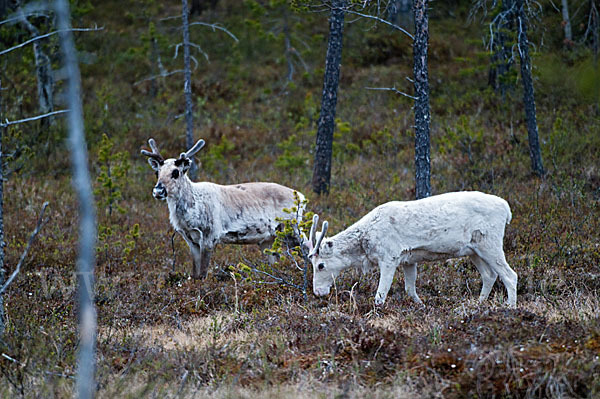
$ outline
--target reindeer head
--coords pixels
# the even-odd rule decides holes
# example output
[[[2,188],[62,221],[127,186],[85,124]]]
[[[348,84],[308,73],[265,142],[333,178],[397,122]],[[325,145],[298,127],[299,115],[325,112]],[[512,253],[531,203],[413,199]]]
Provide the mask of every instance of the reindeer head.
[[[303,245],[309,250],[309,258],[313,266],[313,292],[318,296],[328,295],[334,280],[340,273],[345,268],[339,257],[335,254],[333,241],[330,239],[324,239],[328,228],[328,222],[324,220],[321,233],[317,233],[316,242],[315,241],[315,233],[319,218],[316,214],[313,217],[313,221],[308,241],[304,235]]]
[[[181,153],[178,159],[170,158],[165,160],[160,154],[158,148],[154,139],[150,138],[148,141],[152,152],[142,149],[141,153],[148,157],[148,161],[151,167],[155,170],[158,179],[153,191],[153,196],[157,199],[165,200],[170,195],[177,195],[181,186],[181,181],[188,179],[186,175],[192,164],[191,158],[204,146],[205,141],[201,139],[186,152]]]

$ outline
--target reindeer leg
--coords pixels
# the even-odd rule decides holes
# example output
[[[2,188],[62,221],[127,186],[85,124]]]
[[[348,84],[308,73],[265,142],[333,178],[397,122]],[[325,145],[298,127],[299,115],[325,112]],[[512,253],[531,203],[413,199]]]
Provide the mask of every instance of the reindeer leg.
[[[204,248],[201,252],[199,262],[194,261],[193,278],[198,279],[202,279],[206,278],[209,268],[210,261],[212,253],[212,249]]]
[[[193,266],[192,269],[192,278],[197,279],[201,279],[205,278],[208,270],[208,261],[205,262],[204,259],[206,258],[205,253],[207,252],[207,248],[203,249],[201,245],[197,242],[195,242],[193,238],[184,232],[179,232],[189,246],[192,257]],[[210,252],[209,250],[208,260],[210,260]]]
[[[382,262],[380,265],[380,276],[379,283],[377,291],[375,298],[375,305],[380,306],[385,302],[388,293],[392,283],[396,267],[393,263],[389,262]]]

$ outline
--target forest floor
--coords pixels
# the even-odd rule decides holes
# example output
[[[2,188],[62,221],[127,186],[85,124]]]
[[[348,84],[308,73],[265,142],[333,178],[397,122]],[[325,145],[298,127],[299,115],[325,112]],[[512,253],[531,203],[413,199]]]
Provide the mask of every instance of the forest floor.
[[[507,199],[514,215],[503,240],[507,261],[519,276],[517,308],[507,308],[505,287],[498,280],[487,302],[477,302],[482,279],[468,258],[422,264],[418,267],[417,290],[425,306],[415,304],[404,292],[403,273],[397,273],[385,306],[373,307],[379,273],[344,272],[327,298],[316,298],[309,283],[307,300],[299,289],[272,283],[243,268],[244,264],[267,270],[266,256],[253,246],[218,246],[206,280],[191,280],[191,258],[184,240],[173,238],[166,205],[150,196],[156,178],[138,151],[152,135],[166,155],[175,156],[185,149],[180,80],[164,80],[156,87],[138,81],[151,73],[140,41],[148,26],[126,13],[118,18],[106,7],[85,17],[106,28],[99,36],[79,37],[81,48],[98,54],[97,62],[82,66],[92,176],[97,180],[104,166],[127,167],[111,214],[100,181],[96,180],[99,234],[96,271],[96,303],[98,315],[97,369],[98,397],[330,398],[501,397],[594,397],[600,394],[600,131],[595,101],[579,93],[573,75],[579,64],[558,51],[534,57],[541,143],[547,174],[542,179],[531,174],[525,127],[518,86],[503,99],[487,87],[488,54],[483,57],[478,25],[462,31],[454,17],[435,15],[431,25],[432,183],[434,193],[478,189]],[[260,61],[253,32],[240,33],[240,47],[230,51],[217,43],[205,44],[213,60],[194,76],[199,136],[205,139],[199,179],[225,184],[249,181],[275,181],[295,188],[307,195],[309,210],[329,221],[332,236],[378,205],[391,200],[411,200],[414,196],[412,109],[410,99],[364,90],[365,86],[391,86],[411,75],[410,45],[387,32],[365,32],[349,24],[340,87],[331,192],[326,196],[313,195],[309,185],[322,76],[323,43],[309,59],[313,70],[282,89],[285,67],[279,60]],[[48,218],[21,272],[4,297],[9,321],[0,348],[0,397],[72,397],[78,336],[75,262],[77,251],[77,205],[70,185],[68,157],[56,136],[39,132],[40,154],[5,183],[6,266],[12,271],[36,223],[43,201],[49,201]],[[121,155],[100,162],[102,133],[108,134]],[[299,284],[303,275],[288,259],[275,266]],[[8,132],[9,145],[27,135],[15,129]],[[161,11],[161,17],[176,13],[176,5]],[[236,15],[222,21],[234,30]],[[324,31],[315,24],[302,29]]]

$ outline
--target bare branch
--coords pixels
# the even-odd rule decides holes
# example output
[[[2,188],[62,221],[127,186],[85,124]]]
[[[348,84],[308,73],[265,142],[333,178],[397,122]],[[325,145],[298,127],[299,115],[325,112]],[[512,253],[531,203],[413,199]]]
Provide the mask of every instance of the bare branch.
[[[181,18],[181,15],[177,15],[173,16],[166,17],[159,19],[159,21],[166,21],[170,20],[179,19]]]
[[[176,43],[175,53],[173,57],[173,59],[176,59],[178,55],[178,53],[179,47],[183,45],[183,43],[178,43],[177,45]]]
[[[189,24],[190,26],[197,25],[211,27],[213,31],[213,32],[217,29],[222,31],[229,35],[231,38],[235,40],[235,42],[239,42],[239,40],[235,35],[225,28],[219,24],[217,23],[212,24],[201,22],[194,22]]]
[[[414,100],[418,100],[418,98],[398,90],[394,87],[365,87],[365,89],[370,90],[388,91],[392,91],[396,93],[412,99]]]
[[[0,127],[6,127],[26,122],[33,121],[45,118],[51,116],[55,115],[69,112],[69,110],[59,110],[51,112],[44,114],[39,115],[32,117],[14,121],[10,121],[6,118],[5,122],[0,122]]]
[[[204,56],[208,63],[209,62],[210,62],[208,55],[206,52],[204,52],[200,46],[194,43],[190,42],[189,44],[190,46],[195,48]],[[194,57],[195,64],[196,62],[196,66],[195,70],[198,66],[198,62]]]
[[[348,9],[344,9],[345,12],[351,14],[357,15],[365,18],[372,19],[389,26],[403,33],[413,40],[414,40],[414,36],[407,31],[403,28],[384,19],[376,16],[362,13],[352,10]]]
[[[55,30],[57,31],[50,32],[46,34],[40,35],[30,39],[20,44],[4,50],[0,51],[0,55],[3,55],[9,52],[23,47],[31,43],[48,37],[63,32],[62,30]],[[72,32],[75,31],[79,32],[94,31],[99,31],[104,29],[104,27],[96,28],[72,28],[68,30]]]
[[[4,293],[8,287],[16,277],[20,271],[22,265],[37,235],[43,226],[48,220],[44,221],[43,217],[46,209],[49,204],[48,202],[44,202],[43,206],[38,219],[36,227],[32,233],[30,237],[26,247],[22,254],[16,267],[12,274],[0,289],[0,296]]]
[[[0,25],[7,24],[12,24],[17,22],[21,20],[22,16],[15,16],[17,17],[12,17],[2,21],[0,21]],[[48,18],[49,17],[47,14],[40,12],[33,12],[26,15],[27,16],[40,17],[44,17]]]
[[[180,70],[176,70],[169,72],[167,72],[151,76],[143,79],[134,83],[134,87],[146,81],[153,80],[160,77],[167,77],[178,73],[182,73],[185,71],[181,69]]]

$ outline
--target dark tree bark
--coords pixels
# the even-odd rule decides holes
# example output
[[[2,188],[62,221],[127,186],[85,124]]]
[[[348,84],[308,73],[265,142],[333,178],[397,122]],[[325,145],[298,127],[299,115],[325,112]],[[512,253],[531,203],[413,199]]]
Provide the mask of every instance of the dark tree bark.
[[[68,117],[69,135],[69,142],[73,180],[73,186],[78,196],[79,208],[79,243],[77,265],[79,308],[79,325],[80,339],[77,360],[77,378],[76,385],[78,398],[93,398],[96,390],[95,378],[96,358],[95,360],[97,319],[94,303],[94,277],[96,232],[96,216],[88,166],[88,157],[84,131],[83,110],[81,100],[81,80],[70,20],[69,2],[65,0],[54,0],[54,6],[56,14],[57,28],[60,32],[60,37],[64,68],[68,77],[66,90],[69,109]]]
[[[215,9],[218,2],[218,0],[211,0],[207,1],[197,0],[192,0],[191,8],[190,13],[192,15],[196,14],[200,15],[203,11],[210,7],[211,11]]]
[[[9,0],[0,0],[0,20],[3,20],[7,14],[8,8],[8,4]]]
[[[531,62],[529,54],[529,45],[527,35],[527,18],[524,9],[524,0],[516,0],[517,12],[518,36],[518,51],[520,58],[520,67],[524,93],[523,94],[523,99],[526,117],[527,125],[529,148],[532,167],[533,171],[539,176],[543,176],[545,172],[543,167],[541,153],[536,115],[535,99],[531,69]]]
[[[186,135],[186,149],[190,148],[195,144],[193,132],[193,103],[192,96],[191,67],[190,62],[191,58],[190,53],[190,40],[188,14],[188,4],[187,0],[182,0],[182,19],[183,37],[184,59],[184,92],[186,109],[185,107]],[[192,158],[192,164],[189,173],[191,179],[195,180],[197,172],[197,166]]]
[[[428,69],[427,52],[428,54],[428,16],[427,12],[428,0],[414,0],[414,11],[415,31],[413,47],[414,63],[414,78],[415,96],[416,98],[414,107],[415,117],[415,172],[416,198],[419,199],[431,196],[430,175],[430,117],[429,94]]]
[[[333,0],[329,21],[329,35],[325,69],[321,109],[318,125],[312,183],[313,191],[318,194],[329,192],[331,172],[333,132],[335,127],[335,119],[341,60],[343,42],[344,12],[345,0]]]

